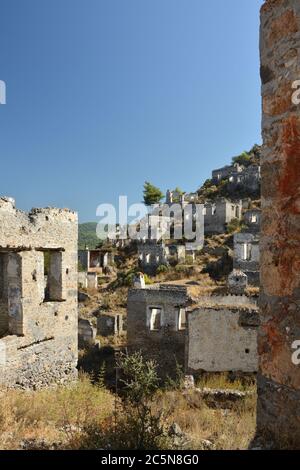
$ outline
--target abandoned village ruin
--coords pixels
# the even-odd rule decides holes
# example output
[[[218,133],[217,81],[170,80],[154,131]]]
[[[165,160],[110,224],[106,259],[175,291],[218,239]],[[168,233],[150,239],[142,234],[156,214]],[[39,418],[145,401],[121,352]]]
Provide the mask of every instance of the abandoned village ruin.
[[[53,383],[63,383],[75,379],[77,375],[77,227],[77,214],[68,210],[50,209],[33,209],[29,214],[16,210],[14,200],[7,198],[0,198],[0,385],[34,388]],[[48,264],[46,277],[45,272],[46,258]]]
[[[300,238],[299,166],[300,152],[300,106],[292,102],[293,82],[300,79],[300,4],[298,0],[266,0],[261,11],[261,67],[263,119],[262,123],[263,143],[261,161],[245,165],[237,162],[212,171],[210,187],[227,189],[226,197],[220,191],[215,198],[204,197],[203,192],[183,193],[167,190],[166,204],[179,203],[183,211],[186,204],[203,204],[204,241],[201,246],[185,241],[141,240],[137,243],[118,241],[112,246],[78,249],[78,219],[76,213],[65,209],[33,209],[28,213],[17,210],[13,198],[0,197],[0,385],[28,389],[71,382],[77,379],[78,349],[87,345],[100,349],[102,340],[120,337],[126,333],[126,352],[141,351],[145,359],[155,359],[161,379],[172,375],[178,365],[186,376],[225,372],[258,375],[257,436],[277,442],[282,437],[300,448],[300,368],[292,362],[293,343],[300,339]],[[203,248],[218,252],[226,268],[226,283],[205,294],[194,296],[190,293],[198,282],[158,282],[151,284],[147,278],[189,261],[190,268]],[[125,248],[132,258],[134,276],[126,286],[126,312],[97,304],[88,314],[84,309],[94,293],[100,293],[100,278],[105,286],[120,282],[116,250]],[[206,247],[207,240],[216,235],[221,245],[223,235],[232,235],[232,247],[224,253],[224,246]],[[228,252],[232,252],[232,264],[227,266]],[[236,231],[228,232],[231,223],[236,223]],[[78,261],[82,269],[78,273]]]

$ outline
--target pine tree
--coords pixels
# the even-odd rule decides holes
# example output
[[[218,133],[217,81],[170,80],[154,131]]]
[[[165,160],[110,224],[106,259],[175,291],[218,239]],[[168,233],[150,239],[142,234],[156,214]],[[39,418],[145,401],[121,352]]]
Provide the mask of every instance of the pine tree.
[[[149,182],[146,181],[144,184],[144,188],[143,192],[144,202],[147,206],[154,204],[158,204],[164,196],[160,189],[156,187]]]

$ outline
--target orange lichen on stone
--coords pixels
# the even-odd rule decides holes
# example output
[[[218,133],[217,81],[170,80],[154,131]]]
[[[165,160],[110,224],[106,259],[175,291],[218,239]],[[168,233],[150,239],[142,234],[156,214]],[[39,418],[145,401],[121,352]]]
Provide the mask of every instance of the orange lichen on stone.
[[[286,239],[282,240],[277,240],[272,247],[263,251],[261,258],[261,279],[265,293],[271,296],[285,296],[292,295],[295,289],[299,287],[300,252],[300,246],[286,246]]]
[[[279,115],[285,113],[290,109],[292,102],[292,95],[293,91],[291,82],[286,82],[281,84],[278,88],[274,94],[266,95],[263,98],[263,111],[266,115],[273,116]]]
[[[297,32],[299,28],[298,27],[297,18],[293,10],[288,10],[280,16],[273,20],[270,28],[270,32],[268,36],[268,43],[270,47],[274,47],[275,43],[279,41],[280,39],[289,35]]]
[[[300,214],[300,118],[295,115],[292,115],[282,123],[282,133],[281,138],[283,155],[285,160],[284,165],[284,170],[281,178],[279,182],[279,191],[284,203],[284,209],[294,214]],[[289,201],[285,201],[287,197]]]
[[[261,12],[264,13],[268,12],[268,11],[273,9],[275,7],[279,6],[284,3],[282,2],[285,0],[266,0],[264,4],[263,4],[261,8]]]

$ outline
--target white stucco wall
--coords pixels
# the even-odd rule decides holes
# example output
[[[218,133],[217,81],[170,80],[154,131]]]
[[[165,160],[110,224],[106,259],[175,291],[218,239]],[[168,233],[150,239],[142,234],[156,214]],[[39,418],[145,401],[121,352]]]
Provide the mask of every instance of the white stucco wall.
[[[235,371],[252,372],[257,370],[258,363],[257,346],[257,328],[253,326],[241,326],[240,321],[241,310],[236,309],[231,311],[229,308],[218,309],[208,308],[201,308],[188,313],[187,367],[192,373],[201,370],[214,372],[227,371]]]

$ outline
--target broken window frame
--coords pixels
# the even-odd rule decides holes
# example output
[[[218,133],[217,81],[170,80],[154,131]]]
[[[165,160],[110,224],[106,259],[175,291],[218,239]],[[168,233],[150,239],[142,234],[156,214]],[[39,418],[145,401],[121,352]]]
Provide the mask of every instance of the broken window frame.
[[[43,253],[44,271],[44,280],[46,275],[45,272],[45,257],[47,252],[50,256],[47,278],[47,282],[45,285],[43,300],[43,303],[62,302],[66,300],[64,290],[63,262],[63,254],[64,250],[61,248],[43,248],[35,250]],[[59,275],[54,270],[55,260],[58,265]],[[58,261],[53,258],[58,257]]]
[[[156,306],[149,306],[148,309],[148,325],[150,332],[157,331],[158,331],[162,328],[163,324],[163,308],[160,306]],[[159,327],[154,327],[156,322],[154,321],[153,320],[153,314],[155,310],[158,311],[159,311]]]
[[[248,243],[246,242],[242,244],[242,260],[245,261],[250,261],[251,259],[252,246],[251,243]]]
[[[177,307],[177,331],[182,331],[186,330],[187,326],[187,315],[186,308],[184,307]],[[182,313],[184,313],[185,322],[182,322]]]

